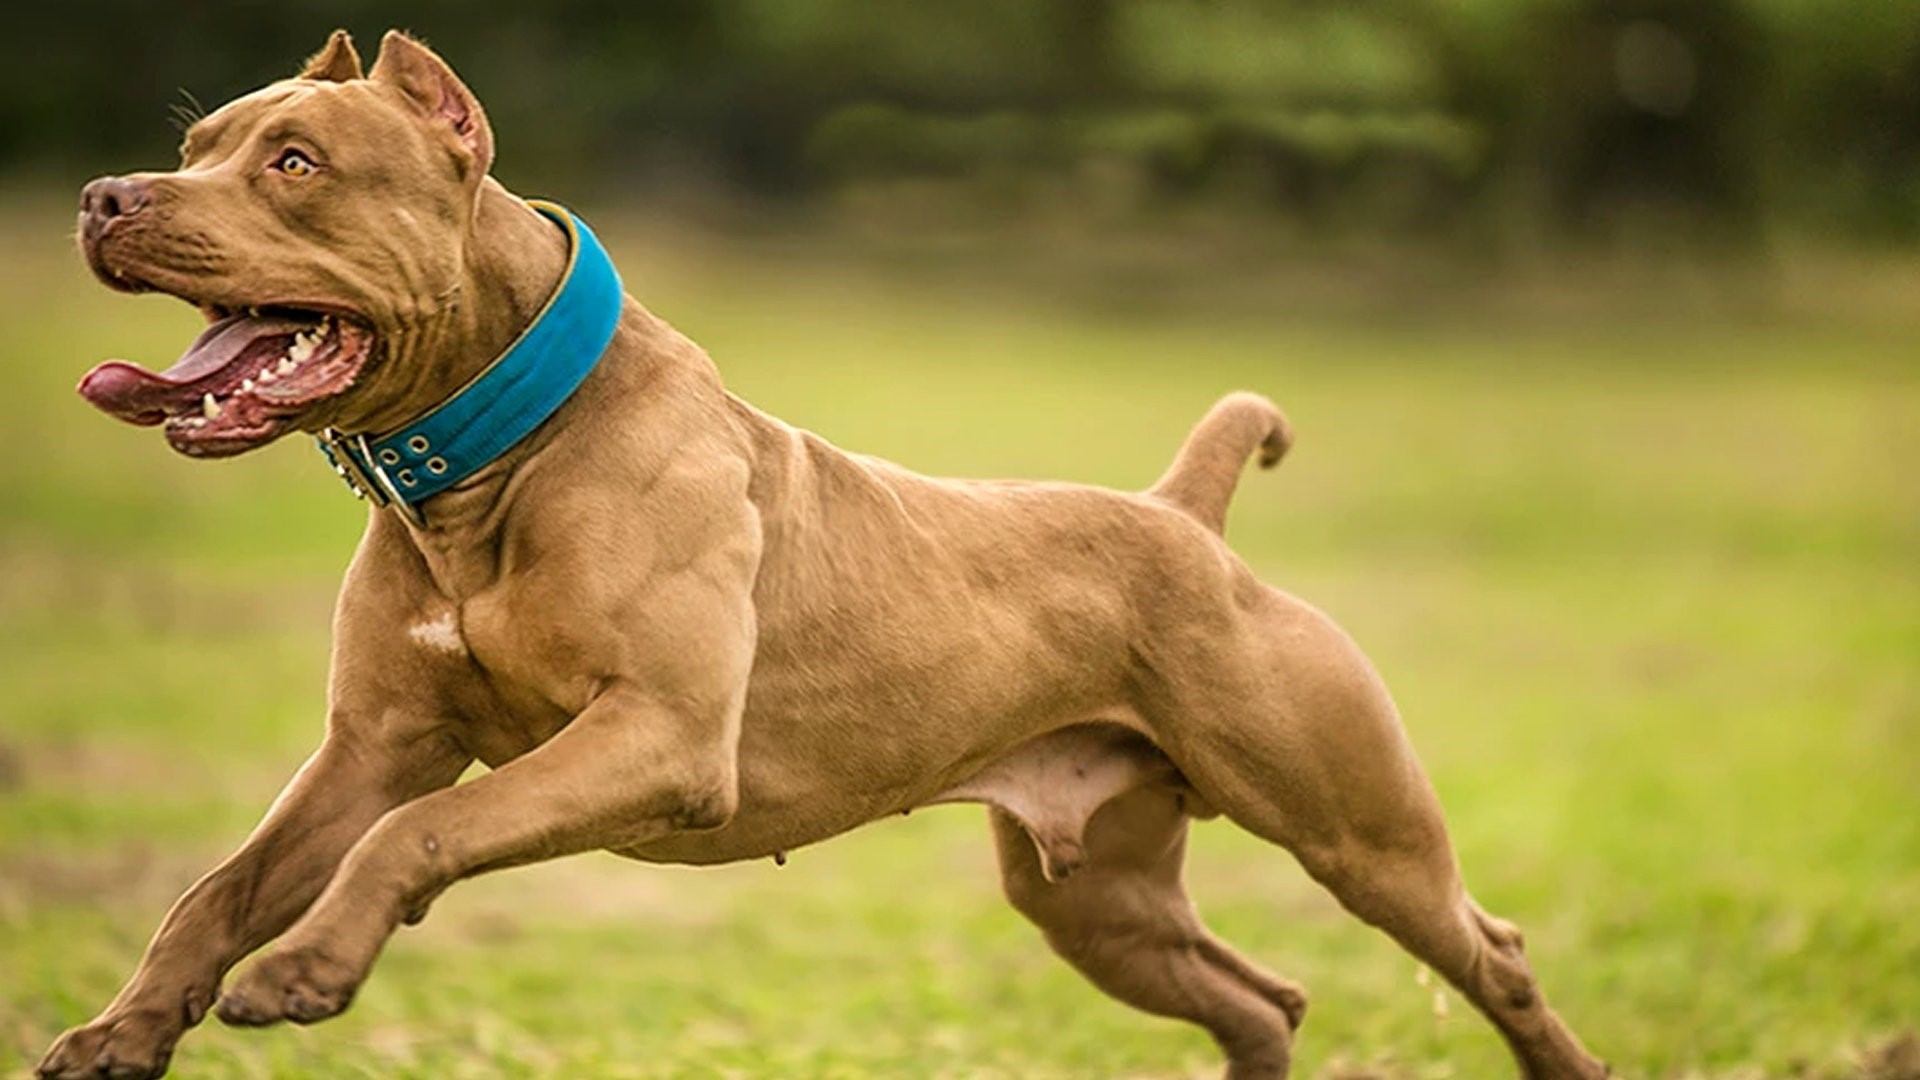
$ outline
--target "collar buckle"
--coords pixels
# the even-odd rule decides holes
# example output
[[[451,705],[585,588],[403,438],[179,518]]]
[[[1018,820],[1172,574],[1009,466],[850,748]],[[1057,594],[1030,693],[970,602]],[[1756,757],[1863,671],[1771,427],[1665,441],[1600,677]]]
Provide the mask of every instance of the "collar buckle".
[[[328,426],[316,436],[321,449],[336,473],[357,498],[365,499],[378,508],[392,507],[404,518],[415,526],[424,527],[426,522],[422,511],[402,495],[377,459],[364,434],[348,435]]]

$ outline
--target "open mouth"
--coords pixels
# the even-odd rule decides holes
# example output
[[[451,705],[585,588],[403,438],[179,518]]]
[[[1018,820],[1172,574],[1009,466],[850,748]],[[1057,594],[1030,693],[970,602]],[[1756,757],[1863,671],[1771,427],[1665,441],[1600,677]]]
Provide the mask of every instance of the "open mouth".
[[[106,361],[86,373],[77,391],[96,407],[122,420],[142,426],[163,425],[169,444],[180,453],[202,457],[230,456],[263,445],[293,428],[302,414],[353,387],[372,354],[375,336],[365,321],[350,313],[316,308],[276,306],[234,308],[202,304],[209,325],[174,364],[159,373],[123,360]]]

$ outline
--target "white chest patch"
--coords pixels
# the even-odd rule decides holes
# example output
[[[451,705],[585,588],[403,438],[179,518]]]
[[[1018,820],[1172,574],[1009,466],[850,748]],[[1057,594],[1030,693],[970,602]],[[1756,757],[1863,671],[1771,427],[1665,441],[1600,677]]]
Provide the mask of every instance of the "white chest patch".
[[[454,613],[448,610],[434,618],[414,623],[408,629],[408,635],[414,642],[427,650],[455,656],[465,655],[467,650]]]

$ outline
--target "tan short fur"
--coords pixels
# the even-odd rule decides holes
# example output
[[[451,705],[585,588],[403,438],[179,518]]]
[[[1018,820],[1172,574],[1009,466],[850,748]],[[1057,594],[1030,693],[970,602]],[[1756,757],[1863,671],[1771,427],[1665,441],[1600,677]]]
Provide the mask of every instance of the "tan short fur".
[[[539,431],[466,483],[426,503],[426,529],[375,510],[338,599],[325,739],[246,843],[173,907],[129,984],[99,1018],[64,1035],[39,1067],[42,1077],[159,1075],[181,1033],[212,1007],[229,1023],[313,1022],[345,1008],[392,931],[461,877],[596,848],[660,862],[717,863],[771,856],[923,804],[964,799],[990,804],[1008,895],[1058,952],[1109,993],[1142,1009],[1203,1024],[1221,1044],[1234,1077],[1284,1076],[1305,994],[1232,951],[1201,925],[1180,884],[1187,821],[1215,811],[1288,849],[1356,915],[1385,930],[1450,981],[1500,1027],[1528,1077],[1587,1078],[1604,1072],[1540,997],[1512,927],[1483,913],[1463,891],[1436,802],[1379,679],[1355,645],[1321,612],[1259,581],[1219,537],[1229,496],[1249,454],[1276,462],[1292,437],[1277,409],[1251,393],[1228,396],[1198,427],[1163,480],[1138,495],[1073,484],[940,480],[842,450],[732,397],[701,350],[630,298],[612,346],[583,387]],[[363,384],[302,422],[383,431],[433,406],[501,351],[554,287],[565,255],[562,235],[486,175],[494,148],[479,102],[424,45],[390,33],[370,77],[339,33],[300,75],[235,101],[195,126],[182,170],[140,176],[154,194],[149,218],[91,256],[192,296],[316,295],[367,313],[384,350]],[[255,179],[257,157],[284,130],[324,145],[326,187],[265,187]],[[270,940],[274,945],[221,991],[227,969]],[[475,758],[493,770],[455,786]]]

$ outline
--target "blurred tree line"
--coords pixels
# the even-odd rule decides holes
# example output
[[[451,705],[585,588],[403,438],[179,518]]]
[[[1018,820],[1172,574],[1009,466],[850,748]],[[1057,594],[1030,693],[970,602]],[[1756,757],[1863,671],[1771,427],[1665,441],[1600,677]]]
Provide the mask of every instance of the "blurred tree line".
[[[1199,205],[1338,229],[1483,237],[1496,232],[1606,236],[1634,220],[1736,245],[1782,223],[1873,243],[1920,239],[1920,3],[1915,0],[1257,0],[693,0],[517,2],[490,0],[345,0],[333,3],[90,0],[73,6],[23,5],[10,12],[16,48],[0,72],[0,169],[78,180],[90,172],[166,163],[177,138],[167,111],[214,104],[285,74],[337,24],[354,31],[369,62],[385,27],[407,26],[441,49],[483,97],[500,138],[503,176],[523,190],[633,192],[668,183],[777,203],[904,183],[920,194],[1006,206],[1037,201],[1153,212]]]

